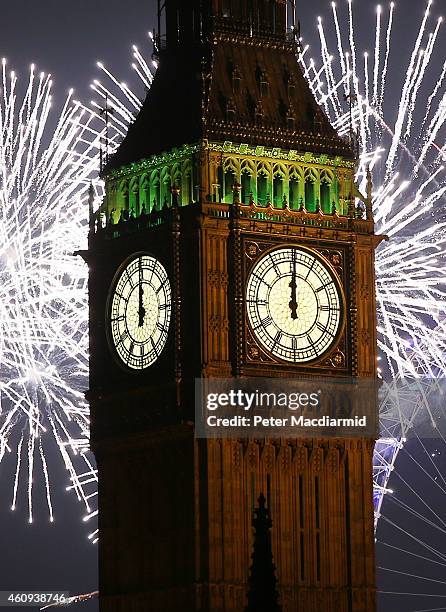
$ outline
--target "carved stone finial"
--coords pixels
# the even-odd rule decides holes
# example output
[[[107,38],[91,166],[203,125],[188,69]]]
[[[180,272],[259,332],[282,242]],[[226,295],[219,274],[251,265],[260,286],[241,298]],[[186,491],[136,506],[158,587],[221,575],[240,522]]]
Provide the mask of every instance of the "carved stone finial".
[[[262,492],[258,500],[258,507],[254,511],[254,517],[252,522],[254,530],[254,542],[249,581],[248,604],[244,612],[258,612],[264,610],[270,612],[281,612],[281,607],[278,602],[279,595],[276,589],[277,581],[275,573],[276,568],[273,561],[271,541],[271,531],[272,523],[269,510],[266,506],[266,500]]]

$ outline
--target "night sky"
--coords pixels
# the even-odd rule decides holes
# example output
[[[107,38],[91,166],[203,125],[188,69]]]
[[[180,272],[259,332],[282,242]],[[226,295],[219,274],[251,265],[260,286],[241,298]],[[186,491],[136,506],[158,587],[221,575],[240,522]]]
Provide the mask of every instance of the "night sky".
[[[131,44],[136,44],[150,56],[147,33],[154,25],[154,0],[19,0],[2,0],[0,19],[0,57],[6,57],[10,68],[25,80],[30,62],[35,62],[39,70],[53,74],[55,105],[61,103],[68,89],[74,86],[77,98],[87,102],[92,98],[88,84],[99,74],[95,64],[100,59],[121,79],[131,84]],[[72,593],[83,593],[97,589],[96,548],[87,541],[88,526],[81,522],[82,509],[72,494],[65,492],[66,476],[56,448],[53,461],[48,457],[52,479],[56,522],[50,526],[44,501],[36,499],[34,525],[27,525],[26,498],[21,496],[19,509],[13,514],[9,509],[13,466],[9,463],[0,467],[0,590],[36,589],[68,590]],[[424,0],[398,0],[391,75],[394,82],[387,104],[395,104],[400,94],[401,78],[408,65],[408,51],[413,44],[425,5]],[[418,592],[441,592],[445,598],[433,601],[428,598],[382,598],[380,612],[406,612],[437,609],[446,604],[446,586],[426,582]],[[330,3],[326,0],[303,1],[300,10],[303,37],[314,46],[314,56],[318,57],[316,18],[319,14],[330,20]],[[355,0],[358,38],[358,48],[372,50],[375,12],[375,1]],[[382,576],[383,590],[397,590],[399,576],[395,574]],[[378,547],[378,564],[386,565],[386,555],[398,555],[397,551]],[[437,0],[432,11],[438,15],[446,9],[446,0]],[[398,508],[389,508],[389,516],[399,521]],[[97,602],[78,607],[86,611],[97,609]],[[444,566],[439,573],[436,567],[433,577],[444,580]],[[401,469],[411,474],[410,462],[407,458]],[[440,45],[446,54],[446,35],[444,31]],[[427,575],[423,562],[419,560],[418,571]],[[414,485],[424,491],[422,479]],[[444,508],[446,504],[439,499],[438,506]],[[344,8],[344,0],[339,0],[338,5]],[[414,442],[412,449],[416,455],[417,449]],[[362,45],[361,36],[368,38]]]

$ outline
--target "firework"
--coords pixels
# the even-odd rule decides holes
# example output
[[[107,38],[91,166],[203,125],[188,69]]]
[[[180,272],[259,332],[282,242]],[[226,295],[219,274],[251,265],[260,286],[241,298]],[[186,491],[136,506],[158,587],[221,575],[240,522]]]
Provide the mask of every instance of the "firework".
[[[420,559],[432,570],[445,563],[440,539],[446,533],[440,510],[435,508],[437,496],[446,494],[445,479],[436,461],[446,448],[444,429],[445,412],[441,402],[446,372],[446,284],[444,274],[446,235],[444,126],[446,119],[446,61],[437,59],[442,21],[431,16],[431,0],[427,3],[404,76],[392,73],[392,37],[395,24],[395,3],[391,3],[387,9],[377,6],[373,53],[358,54],[352,2],[347,0],[343,19],[336,5],[332,2],[332,19],[327,29],[320,17],[318,23],[322,68],[307,58],[309,48],[304,47],[299,58],[315,95],[339,132],[358,144],[360,155],[358,178],[360,192],[366,189],[367,169],[374,174],[374,216],[378,231],[391,239],[378,247],[377,260],[378,341],[381,355],[378,373],[384,380],[380,409],[382,439],[376,444],[374,457],[375,519],[385,528],[380,542],[387,552],[403,554],[404,561],[396,568],[387,566],[378,568],[384,576],[408,578],[407,592],[383,591],[383,595],[444,597],[442,593],[426,595],[416,588],[427,580],[438,585],[446,584],[442,579],[436,580],[403,569]],[[392,508],[383,505],[386,494],[410,529],[397,524],[386,515]],[[397,105],[389,97],[398,91],[397,78],[401,80],[401,94]],[[416,490],[421,478],[430,494],[422,496]],[[418,456],[413,455],[413,445],[406,442],[412,436],[418,445]],[[422,441],[422,435],[438,441]],[[396,463],[400,452],[405,461]],[[391,74],[392,88],[386,86]]]
[[[48,136],[47,120],[50,115],[51,81],[44,74],[37,78],[32,70],[21,108],[16,106],[17,77],[7,75],[3,63],[3,97],[1,103],[1,148],[2,248],[0,252],[2,345],[0,460],[11,454],[17,459],[11,500],[15,508],[19,486],[24,474],[28,485],[28,513],[32,521],[32,483],[34,470],[42,469],[52,519],[50,474],[45,457],[45,436],[54,436],[70,476],[70,487],[87,508],[87,519],[94,517],[97,476],[88,447],[88,410],[82,393],[87,386],[87,270],[83,263],[70,255],[85,245],[87,226],[86,185],[97,167],[98,149],[106,156],[115,149],[143,104],[139,97],[101,63],[97,63],[105,83],[97,79],[91,86],[98,98],[89,109],[69,95],[53,134]],[[429,394],[422,391],[424,379],[446,375],[445,287],[442,275],[446,231],[442,201],[446,189],[443,165],[446,149],[439,140],[446,117],[446,63],[439,66],[435,88],[428,89],[424,82],[440,37],[441,20],[431,22],[429,1],[412,53],[395,118],[386,113],[387,79],[392,67],[392,41],[395,7],[377,9],[373,53],[360,55],[357,50],[352,3],[347,1],[344,22],[334,3],[328,29],[321,18],[317,22],[322,61],[309,60],[309,46],[302,45],[298,60],[317,99],[339,132],[359,144],[358,184],[365,192],[368,168],[374,173],[374,212],[378,231],[392,238],[377,253],[380,374],[389,381],[410,376],[419,379],[422,392],[406,397],[404,420],[389,382],[382,401],[383,438],[376,446],[374,465],[376,518],[380,516],[384,495],[399,452],[418,415],[429,407]],[[150,64],[135,46],[133,68],[144,90],[150,87],[156,65]],[[107,139],[103,133],[103,108],[111,108]],[[89,536],[96,542],[97,531]]]
[[[68,489],[74,491],[90,515],[94,512],[96,474],[92,457],[88,454],[89,416],[84,394],[88,384],[87,269],[81,259],[73,256],[76,250],[85,246],[88,224],[87,187],[98,166],[98,136],[92,125],[94,115],[85,112],[73,99],[70,90],[59,116],[52,111],[51,75],[37,75],[32,65],[28,82],[22,93],[15,72],[8,73],[5,59],[1,66],[0,112],[0,463],[12,457],[15,464],[10,506],[15,509],[20,497],[22,484],[26,483],[28,519],[33,521],[33,482],[44,483],[50,521],[54,519],[51,485],[51,467],[47,463],[45,450],[49,442],[56,442],[69,477]]]

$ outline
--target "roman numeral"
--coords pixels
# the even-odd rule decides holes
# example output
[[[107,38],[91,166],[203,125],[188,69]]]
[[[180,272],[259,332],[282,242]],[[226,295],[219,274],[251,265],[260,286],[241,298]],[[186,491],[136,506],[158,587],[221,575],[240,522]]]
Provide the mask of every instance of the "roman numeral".
[[[121,335],[120,339],[118,343],[119,344],[124,344],[125,340],[127,339],[129,335],[127,331],[124,331]]]
[[[150,339],[152,346],[153,350],[158,358],[159,355],[158,354],[157,347],[152,337]]]
[[[132,275],[131,277],[128,269],[126,269],[126,273],[128,278],[129,283],[132,289],[136,286],[133,282]]]
[[[267,283],[266,282],[262,277],[255,273],[253,273],[253,276],[262,283],[266,285],[269,288],[271,288],[269,284]]]
[[[119,298],[125,302],[129,301],[128,300],[128,296],[127,298],[123,295],[117,291],[115,291],[115,296],[119,297]]]
[[[309,349],[313,350],[312,351],[312,352],[316,352],[314,348],[314,344],[312,339],[310,335],[308,334],[307,333],[306,337]]]
[[[274,345],[279,344],[280,344],[281,339],[283,334],[282,333],[281,331],[278,331],[274,339]]]
[[[332,285],[333,283],[333,281],[331,281],[323,285],[317,289],[316,288],[316,293],[318,293],[324,290],[328,287]]]
[[[315,260],[313,260],[311,266],[310,266],[306,275],[305,280],[307,280],[309,276],[312,271],[315,264]]]
[[[328,305],[324,305],[320,307],[321,312],[338,312],[339,310],[339,308],[335,306]]]
[[[269,258],[276,274],[278,276],[280,276],[280,270],[277,265],[274,258],[270,255]]]
[[[261,322],[260,326],[267,327],[271,324],[272,324],[272,318],[269,316],[261,320]]]

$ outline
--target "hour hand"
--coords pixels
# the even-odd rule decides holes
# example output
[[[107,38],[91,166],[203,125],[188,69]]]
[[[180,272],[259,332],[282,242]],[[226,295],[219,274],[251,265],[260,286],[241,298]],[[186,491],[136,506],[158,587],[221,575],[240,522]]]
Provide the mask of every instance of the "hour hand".
[[[289,286],[291,289],[291,298],[289,303],[289,307],[291,311],[291,317],[294,321],[298,319],[297,309],[298,307],[297,298],[297,283],[296,264],[295,253],[293,252],[292,278]]]
[[[139,321],[138,326],[141,327],[144,325],[144,322],[146,311],[143,305],[143,300],[144,290],[142,285],[140,285],[139,290],[139,307],[138,311]]]
[[[296,277],[293,273],[292,279],[289,286],[291,289],[291,299],[289,303],[289,307],[291,311],[291,317],[293,320],[297,320],[298,318],[297,310],[298,306],[297,299],[297,288]]]

